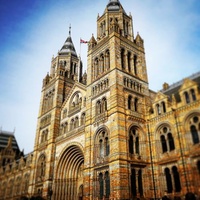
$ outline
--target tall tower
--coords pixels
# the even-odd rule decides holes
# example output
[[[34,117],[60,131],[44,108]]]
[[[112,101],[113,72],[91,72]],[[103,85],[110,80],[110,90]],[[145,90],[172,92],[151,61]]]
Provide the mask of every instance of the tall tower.
[[[111,197],[119,199],[128,199],[135,197],[143,196],[143,186],[141,180],[143,169],[147,164],[147,153],[148,149],[145,145],[146,138],[145,131],[145,111],[146,109],[145,104],[148,100],[149,92],[143,40],[138,33],[134,38],[132,16],[127,14],[118,0],[110,0],[102,16],[97,16],[97,39],[93,35],[90,40],[88,48],[88,59],[87,70],[88,74],[87,83],[87,103],[86,126],[85,163],[85,183],[84,187],[87,200],[92,195],[92,199],[105,197],[106,198]]]
[[[34,171],[32,177],[33,182],[32,185],[32,193],[40,195],[47,196],[48,191],[51,186],[53,178],[53,172],[55,157],[55,138],[59,135],[60,127],[61,108],[66,97],[73,86],[76,82],[82,82],[82,63],[77,56],[76,51],[73,44],[71,36],[71,26],[69,30],[69,35],[66,40],[64,44],[58,53],[57,56],[52,58],[50,71],[43,80],[42,92],[40,104],[35,142],[34,149]]]

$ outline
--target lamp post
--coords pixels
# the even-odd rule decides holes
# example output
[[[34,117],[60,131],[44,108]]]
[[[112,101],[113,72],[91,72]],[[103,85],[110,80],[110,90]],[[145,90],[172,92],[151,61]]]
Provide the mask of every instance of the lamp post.
[[[184,177],[186,182],[186,186],[187,192],[189,192],[188,179],[187,181],[186,171],[186,167],[185,165],[183,152],[182,145],[181,141],[180,134],[178,126],[177,114],[176,109],[173,109],[172,107],[172,112],[173,110],[176,125],[176,129],[178,137],[178,139],[180,150],[181,158],[183,169]]]
[[[154,172],[153,159],[152,150],[150,136],[149,124],[147,120],[148,137],[149,143],[150,156],[151,166],[152,175],[153,185],[154,195],[154,199],[156,200],[157,196],[156,198],[156,190],[155,181]]]

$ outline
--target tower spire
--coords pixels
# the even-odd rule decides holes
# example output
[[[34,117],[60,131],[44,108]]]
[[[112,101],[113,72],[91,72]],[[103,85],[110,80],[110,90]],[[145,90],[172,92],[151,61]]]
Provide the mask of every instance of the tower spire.
[[[69,26],[69,36],[71,36],[71,23]]]

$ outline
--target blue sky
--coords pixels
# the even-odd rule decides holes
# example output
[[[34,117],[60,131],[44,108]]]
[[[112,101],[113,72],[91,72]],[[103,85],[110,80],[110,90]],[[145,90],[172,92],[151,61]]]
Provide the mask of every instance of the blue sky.
[[[96,37],[96,24],[97,14],[102,14],[109,0],[56,0],[1,0],[0,9],[0,112],[0,126],[3,130],[12,131],[15,129],[15,135],[21,149],[25,148],[25,154],[33,150],[34,140],[36,129],[37,116],[39,109],[40,94],[42,81],[46,74],[50,70],[51,57],[56,54],[63,44],[68,35],[69,23],[72,27],[72,37],[77,53],[80,54],[80,47],[79,43],[80,37],[85,40],[89,40],[93,32]],[[200,0],[120,0],[121,3],[127,13],[131,12],[133,19],[134,32],[135,36],[139,32],[145,43],[146,59],[150,89],[157,91],[162,88],[162,84],[165,82],[172,84],[200,70]],[[84,65],[86,69],[87,45],[82,45],[81,50],[81,55]]]

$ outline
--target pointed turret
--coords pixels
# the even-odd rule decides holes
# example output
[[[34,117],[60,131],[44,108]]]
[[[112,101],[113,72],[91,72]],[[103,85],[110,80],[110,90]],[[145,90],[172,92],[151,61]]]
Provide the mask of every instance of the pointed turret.
[[[70,53],[74,56],[77,57],[77,55],[74,45],[72,41],[71,34],[71,25],[69,28],[69,35],[61,49],[58,53],[60,55],[66,55]]]

